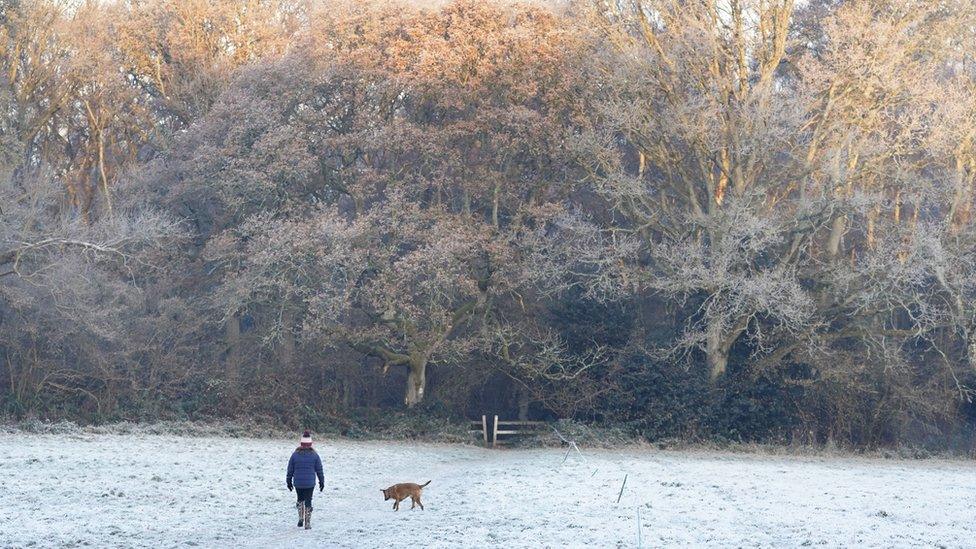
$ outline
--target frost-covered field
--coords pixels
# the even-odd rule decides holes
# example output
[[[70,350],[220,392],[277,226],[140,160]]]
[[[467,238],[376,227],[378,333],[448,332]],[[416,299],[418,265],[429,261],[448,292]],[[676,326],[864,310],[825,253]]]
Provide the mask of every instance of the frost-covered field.
[[[976,464],[966,462],[768,457],[707,453],[583,450],[583,458],[556,450],[487,450],[475,447],[375,442],[317,441],[328,475],[325,493],[316,492],[312,531],[297,529],[292,495],[284,486],[285,465],[294,441],[154,436],[1,434],[0,439],[0,547],[448,547],[637,546],[639,507],[643,546],[927,546],[972,547],[976,544]],[[393,483],[432,480],[424,495],[426,511],[410,511],[408,504],[395,514],[378,490]],[[628,478],[620,502],[615,503],[625,474]]]

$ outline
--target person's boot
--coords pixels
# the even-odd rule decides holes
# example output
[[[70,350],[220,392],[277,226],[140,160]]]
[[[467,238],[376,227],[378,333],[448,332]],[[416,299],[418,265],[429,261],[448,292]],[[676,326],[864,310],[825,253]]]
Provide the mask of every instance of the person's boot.
[[[304,529],[310,529],[310,520],[312,509],[310,505],[305,506],[304,521]]]
[[[304,502],[297,502],[296,505],[298,512],[299,516],[298,527],[302,527],[304,524]]]

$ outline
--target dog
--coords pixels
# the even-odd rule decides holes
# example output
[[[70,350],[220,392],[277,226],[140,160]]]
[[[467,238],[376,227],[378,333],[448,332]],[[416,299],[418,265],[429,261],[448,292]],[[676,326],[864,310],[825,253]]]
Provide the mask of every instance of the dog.
[[[398,512],[400,502],[410,496],[412,503],[411,510],[418,506],[424,511],[424,507],[421,501],[421,493],[423,488],[430,484],[430,479],[427,482],[421,485],[413,483],[404,483],[396,484],[386,489],[380,489],[384,496],[384,502],[394,498],[393,510]]]

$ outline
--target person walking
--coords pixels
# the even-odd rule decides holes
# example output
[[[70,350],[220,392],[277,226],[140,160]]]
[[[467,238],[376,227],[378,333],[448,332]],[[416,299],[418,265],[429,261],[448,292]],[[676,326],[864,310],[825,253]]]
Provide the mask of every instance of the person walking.
[[[309,431],[305,430],[300,440],[300,446],[292,453],[287,467],[286,484],[290,492],[294,488],[297,494],[297,507],[299,514],[298,526],[310,530],[310,519],[312,511],[312,498],[317,476],[320,493],[324,487],[324,477],[321,459],[317,453],[312,447],[312,439]]]

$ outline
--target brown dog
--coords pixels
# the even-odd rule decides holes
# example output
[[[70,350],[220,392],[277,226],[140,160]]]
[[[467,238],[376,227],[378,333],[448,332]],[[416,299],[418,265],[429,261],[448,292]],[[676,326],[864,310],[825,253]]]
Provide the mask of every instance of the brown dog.
[[[386,489],[381,489],[384,496],[384,501],[391,499],[395,500],[393,508],[396,512],[399,508],[399,502],[410,496],[412,503],[411,509],[419,505],[422,511],[424,507],[421,501],[421,496],[422,488],[430,484],[430,480],[424,484],[420,485],[413,483],[404,483],[396,484]]]

